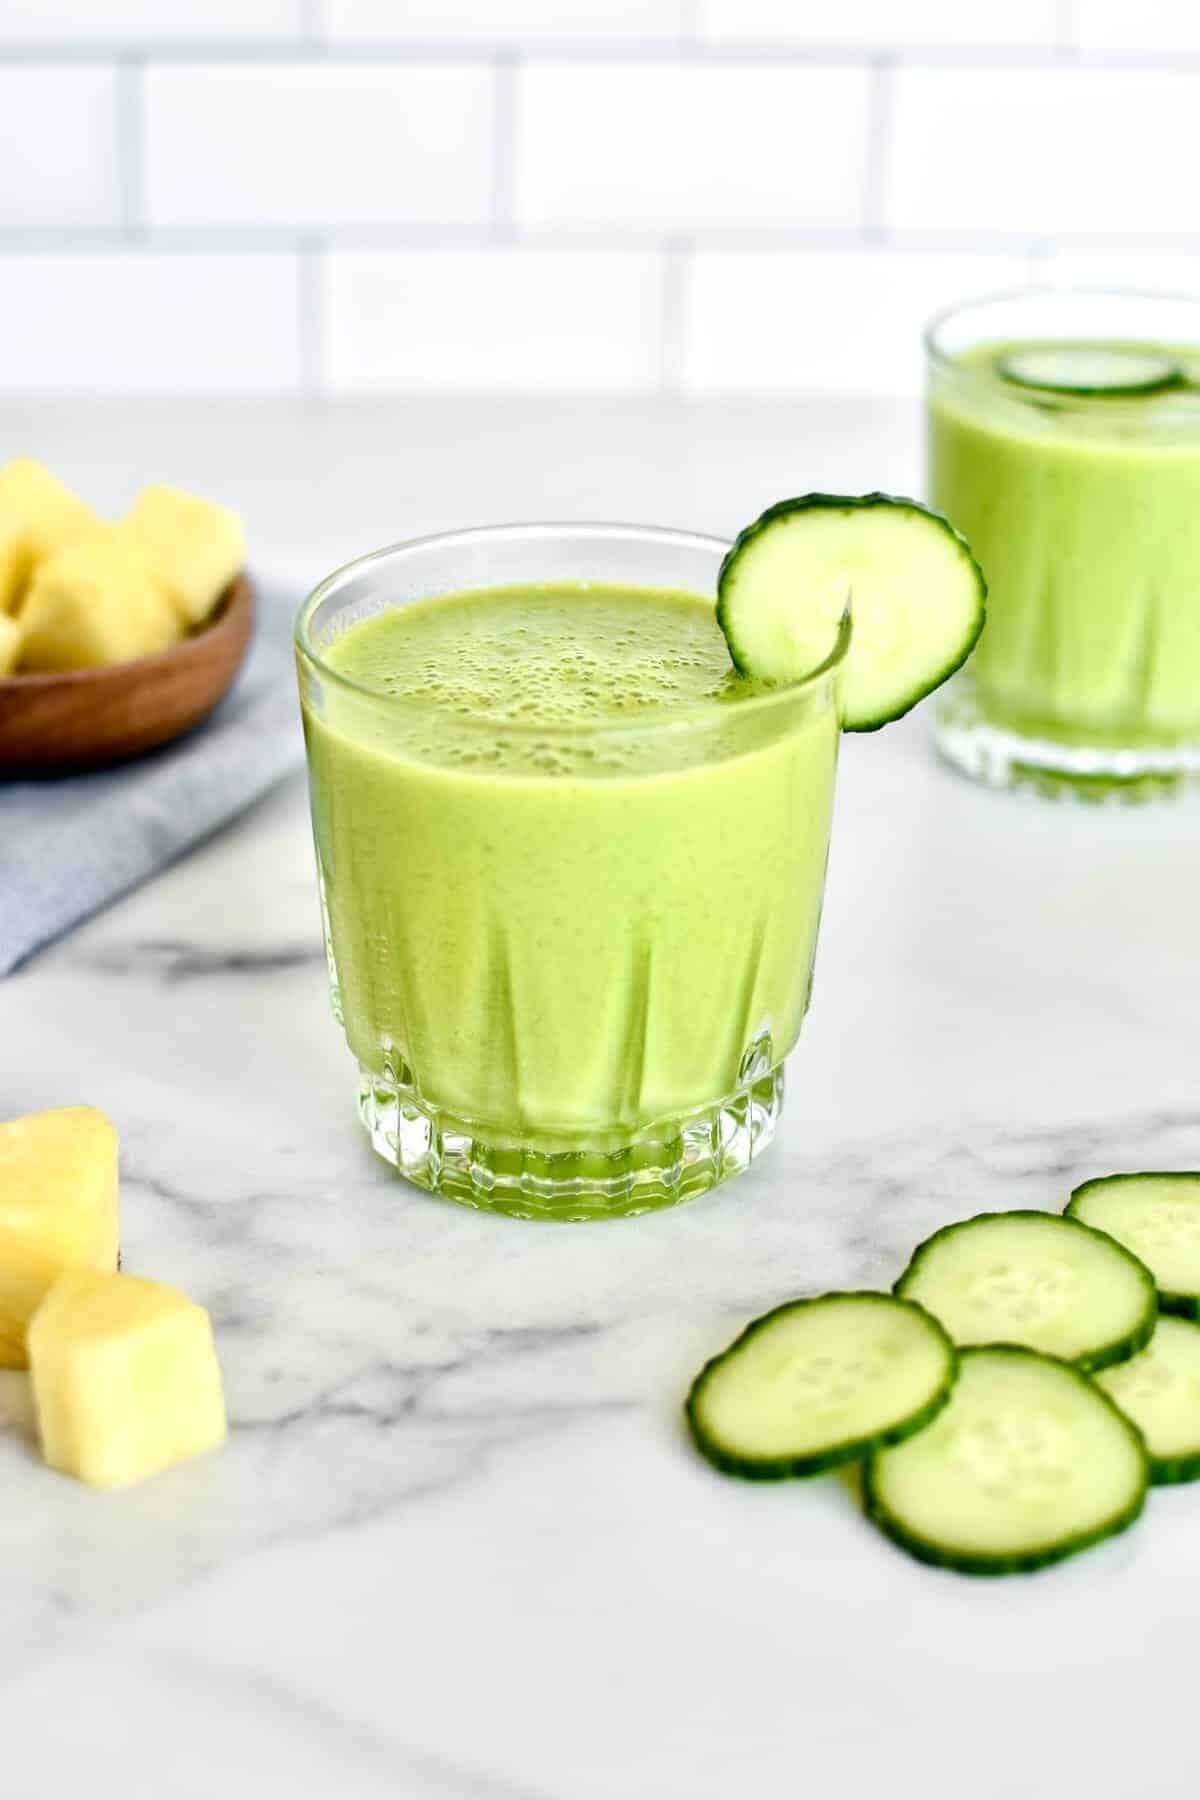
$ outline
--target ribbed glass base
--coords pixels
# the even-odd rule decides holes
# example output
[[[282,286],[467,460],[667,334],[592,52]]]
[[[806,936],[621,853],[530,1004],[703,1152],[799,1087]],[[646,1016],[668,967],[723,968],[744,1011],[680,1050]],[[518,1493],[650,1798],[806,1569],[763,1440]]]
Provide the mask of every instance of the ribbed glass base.
[[[582,1221],[632,1216],[674,1205],[702,1193],[747,1168],[772,1140],[782,1105],[784,1072],[778,1064],[724,1099],[685,1118],[653,1124],[624,1147],[589,1148],[585,1143],[554,1151],[484,1141],[473,1128],[429,1105],[402,1079],[381,1076],[360,1066],[358,1110],[376,1151],[412,1183],[469,1206],[527,1219]]]
[[[995,788],[1032,790],[1047,798],[1087,804],[1140,804],[1178,796],[1200,786],[1200,742],[1120,747],[1065,742],[1012,729],[988,718],[969,681],[959,681],[939,700],[934,717],[934,737],[940,756],[968,777]]]

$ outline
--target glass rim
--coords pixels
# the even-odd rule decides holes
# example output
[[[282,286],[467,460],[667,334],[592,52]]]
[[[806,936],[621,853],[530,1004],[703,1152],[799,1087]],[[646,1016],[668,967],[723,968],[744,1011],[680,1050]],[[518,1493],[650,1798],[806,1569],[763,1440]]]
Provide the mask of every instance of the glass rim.
[[[1061,301],[1067,303],[1109,302],[1175,306],[1186,305],[1195,308],[1200,325],[1200,292],[1193,292],[1097,286],[1066,287],[1038,286],[993,290],[956,301],[941,308],[929,318],[922,332],[923,346],[931,363],[944,368],[958,366],[954,354],[944,349],[939,339],[947,325],[971,313],[995,306],[1029,302]]]
[[[401,540],[349,560],[324,577],[298,607],[293,633],[295,653],[325,680],[348,693],[400,715],[421,720],[438,719],[458,730],[484,730],[536,741],[656,735],[758,717],[797,700],[835,672],[845,659],[853,632],[850,606],[843,613],[829,655],[819,664],[795,681],[748,696],[727,715],[702,702],[664,711],[656,716],[629,719],[614,713],[563,724],[511,719],[485,711],[469,715],[450,714],[435,702],[391,694],[342,673],[329,662],[311,639],[310,623],[319,606],[356,575],[384,565],[406,553],[524,537],[566,540],[582,538],[639,541],[722,554],[730,549],[730,540],[682,529],[601,521],[525,521],[458,528]]]

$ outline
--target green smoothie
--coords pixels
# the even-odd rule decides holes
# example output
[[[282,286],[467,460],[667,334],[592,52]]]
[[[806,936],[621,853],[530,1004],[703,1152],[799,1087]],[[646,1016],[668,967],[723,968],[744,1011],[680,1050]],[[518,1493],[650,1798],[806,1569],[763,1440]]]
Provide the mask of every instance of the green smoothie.
[[[337,679],[305,687],[304,706],[318,855],[336,992],[348,1041],[365,1072],[400,1085],[423,1107],[488,1143],[557,1155],[628,1150],[647,1131],[711,1107],[776,1067],[795,1042],[807,1004],[827,854],[838,731],[832,680],[770,694],[734,673],[711,603],[687,593],[578,584],[497,588],[414,601],[353,622],[321,652]]]
[[[1026,737],[1097,746],[1167,745],[1200,738],[1200,395],[1186,377],[1196,353],[1170,345],[1112,343],[1088,346],[1030,341],[980,344],[935,365],[930,385],[930,499],[967,537],[987,576],[988,621],[969,665],[978,706],[986,719]],[[1150,370],[1145,390],[1107,392],[1059,392],[1024,384],[1013,375],[1072,367]]]

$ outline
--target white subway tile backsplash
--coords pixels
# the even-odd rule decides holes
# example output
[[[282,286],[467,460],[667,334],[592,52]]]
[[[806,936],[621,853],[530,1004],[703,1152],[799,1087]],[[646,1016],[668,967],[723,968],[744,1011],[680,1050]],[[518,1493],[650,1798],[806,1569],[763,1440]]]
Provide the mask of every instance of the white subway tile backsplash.
[[[295,390],[300,380],[297,259],[290,255],[199,255],[132,252],[0,255],[0,390],[11,392],[261,392]]]
[[[865,69],[653,65],[529,66],[521,72],[517,101],[516,205],[523,225],[592,228],[611,226],[682,233],[697,229],[813,226],[853,228],[862,219],[866,159],[869,77]]]
[[[0,157],[0,228],[95,228],[115,225],[118,214],[118,192],[115,73],[102,66],[57,67],[19,64],[0,69],[0,113],[3,153]]]
[[[1195,169],[1200,158],[1200,110],[1195,79],[1182,73],[1079,68],[1004,70],[902,68],[895,74],[892,145],[886,172],[886,217],[898,230],[957,230],[1032,238],[1047,236],[1181,234],[1195,229]]]
[[[371,392],[389,388],[442,388],[483,391],[653,389],[660,375],[663,260],[657,252],[536,249],[383,253],[332,252],[327,261],[324,284],[327,381],[334,393]]]
[[[489,390],[911,391],[919,376],[919,324],[935,307],[980,289],[1044,282],[1200,291],[1195,169],[1200,163],[1200,0],[846,0],[820,7],[807,0],[0,0],[0,253],[0,387],[291,390],[323,376],[340,392],[409,387]]]
[[[681,0],[503,0],[405,0],[398,7],[394,0],[324,0],[323,15],[325,28],[334,42],[361,40],[467,39],[473,41],[663,39],[680,34],[683,11]]]
[[[150,67],[146,77],[148,215],[152,226],[330,227],[392,223],[474,224],[487,218],[491,201],[494,76],[487,67],[281,65]]]
[[[922,327],[935,312],[959,299],[1027,284],[1029,260],[1020,256],[857,250],[701,251],[692,259],[684,309],[683,383],[688,391],[911,393],[922,383]]]
[[[1200,53],[1200,10],[1193,0],[1139,0],[1135,6],[1128,0],[1074,0],[1075,27],[1078,44],[1086,51],[1112,51],[1159,55],[1176,51]]]
[[[304,0],[5,0],[0,9],[0,44],[70,45],[80,41],[98,44],[163,43],[222,39],[242,43],[248,39],[298,35],[304,23]]]
[[[798,4],[796,0],[699,0],[699,31],[718,43],[776,43],[864,47],[869,49],[945,47],[1026,47],[1048,50],[1055,45],[1057,28],[1056,0],[932,0],[838,0],[838,5]]]

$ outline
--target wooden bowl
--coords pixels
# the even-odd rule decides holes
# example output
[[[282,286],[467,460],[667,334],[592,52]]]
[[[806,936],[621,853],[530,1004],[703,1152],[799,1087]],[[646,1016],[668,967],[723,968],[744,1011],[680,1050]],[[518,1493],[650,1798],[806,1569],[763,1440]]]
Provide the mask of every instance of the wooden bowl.
[[[199,632],[161,653],[127,662],[71,672],[20,674],[0,679],[0,776],[52,774],[98,767],[126,760],[172,741],[201,722],[228,690],[246,654],[253,627],[254,597],[251,581],[242,573],[226,590],[211,618]]]

